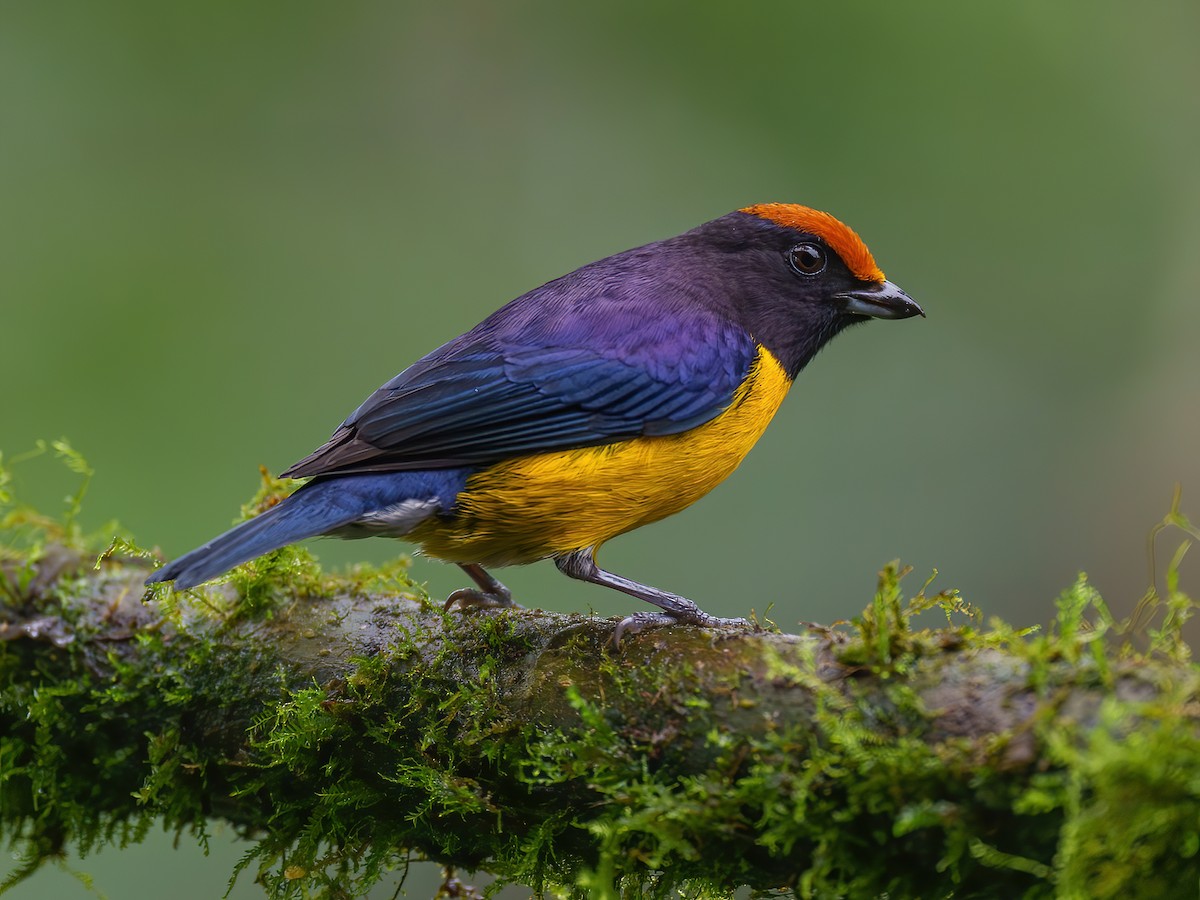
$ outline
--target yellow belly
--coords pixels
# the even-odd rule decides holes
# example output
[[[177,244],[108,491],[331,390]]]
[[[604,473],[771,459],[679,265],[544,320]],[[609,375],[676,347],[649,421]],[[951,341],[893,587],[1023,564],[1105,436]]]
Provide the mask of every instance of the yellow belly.
[[[732,473],[765,430],[790,387],[790,380],[775,357],[760,345],[753,367],[726,410],[709,422],[681,434],[637,438],[603,446],[545,453],[505,461],[473,475],[458,498],[456,515],[451,519],[429,518],[406,537],[428,555],[449,561],[487,565],[521,564],[580,549],[593,548],[622,533],[678,512],[702,497]]]

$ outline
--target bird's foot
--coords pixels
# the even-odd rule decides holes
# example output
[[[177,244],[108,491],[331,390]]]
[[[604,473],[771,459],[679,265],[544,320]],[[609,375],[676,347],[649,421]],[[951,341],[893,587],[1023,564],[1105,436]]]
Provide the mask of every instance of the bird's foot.
[[[443,611],[450,611],[453,607],[458,606],[463,609],[522,608],[513,601],[508,593],[490,592],[472,588],[462,588],[451,593],[443,606]]]
[[[619,622],[614,630],[612,638],[614,646],[619,649],[622,638],[628,634],[636,634],[646,629],[679,624],[689,624],[709,628],[717,628],[749,626],[749,622],[742,618],[720,618],[708,614],[698,609],[677,614],[662,612],[639,612],[626,617]]]
[[[459,564],[461,568],[476,582],[477,588],[464,588],[456,590],[450,594],[443,607],[443,611],[448,611],[457,605],[464,609],[509,608],[522,608],[512,600],[510,590],[478,564]]]

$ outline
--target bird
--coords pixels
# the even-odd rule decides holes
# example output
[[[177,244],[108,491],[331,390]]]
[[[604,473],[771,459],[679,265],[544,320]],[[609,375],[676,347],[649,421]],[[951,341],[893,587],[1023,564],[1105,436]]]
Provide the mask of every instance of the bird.
[[[177,591],[194,587],[266,553],[314,536],[399,538],[416,545],[424,555],[459,565],[474,585],[451,592],[444,608],[515,607],[511,593],[488,569],[552,559],[564,575],[629,594],[658,608],[622,618],[614,635],[675,623],[714,628],[745,622],[707,614],[691,599],[600,569],[596,551],[612,538],[683,510],[730,476],[763,433],[798,375],[831,338],[858,322],[926,316],[921,306],[885,277],[861,238],[833,215],[800,204],[773,202],[743,207],[679,234],[593,262],[513,299],[468,331],[429,353],[374,391],[318,448],[282,473],[282,477],[310,479],[282,501],[154,572],[146,583],[173,582]]]

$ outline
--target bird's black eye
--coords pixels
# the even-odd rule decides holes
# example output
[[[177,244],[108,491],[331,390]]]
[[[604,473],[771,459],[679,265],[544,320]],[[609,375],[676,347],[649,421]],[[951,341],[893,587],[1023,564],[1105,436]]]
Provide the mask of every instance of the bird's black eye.
[[[818,274],[824,270],[827,262],[826,251],[820,244],[805,242],[792,247],[787,253],[787,257],[789,264],[794,271],[803,275],[810,276]]]

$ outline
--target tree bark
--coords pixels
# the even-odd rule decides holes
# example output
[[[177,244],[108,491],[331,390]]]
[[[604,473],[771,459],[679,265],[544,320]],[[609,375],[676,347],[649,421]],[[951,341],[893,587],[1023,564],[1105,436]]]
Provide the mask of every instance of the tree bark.
[[[1051,631],[1029,636],[1002,625],[983,630],[951,594],[902,602],[895,568],[884,570],[874,603],[849,626],[790,635],[763,628],[662,627],[611,642],[615,621],[529,610],[443,612],[379,578],[320,576],[288,554],[274,556],[227,584],[177,596],[164,589],[144,597],[145,561],[113,556],[95,568],[79,551],[53,546],[27,559],[14,554],[0,573],[0,834],[26,854],[15,880],[72,841],[94,844],[137,840],[152,820],[201,835],[213,818],[232,822],[258,841],[251,867],[275,896],[355,896],[414,856],[496,873],[504,879],[580,895],[649,895],[683,887],[721,894],[742,885],[823,897],[1195,896],[1200,874],[1200,752],[1196,674],[1176,633],[1163,628],[1140,653],[1114,639],[1084,584],[1067,594]],[[912,614],[939,605],[962,624],[917,630]]]

